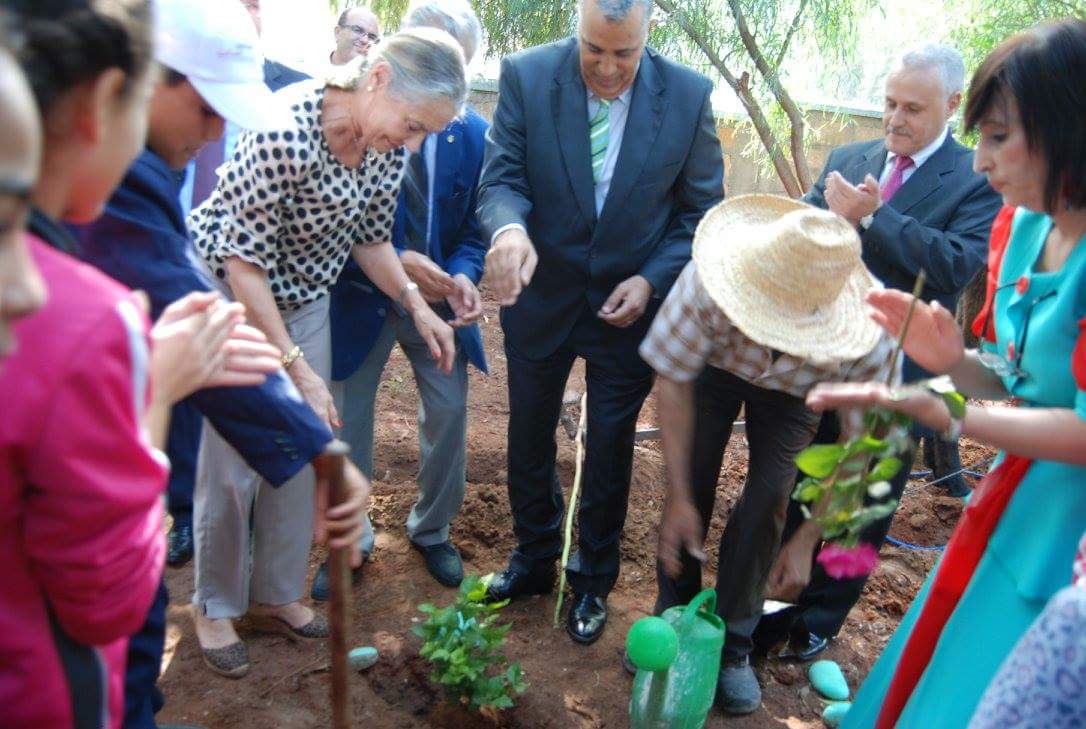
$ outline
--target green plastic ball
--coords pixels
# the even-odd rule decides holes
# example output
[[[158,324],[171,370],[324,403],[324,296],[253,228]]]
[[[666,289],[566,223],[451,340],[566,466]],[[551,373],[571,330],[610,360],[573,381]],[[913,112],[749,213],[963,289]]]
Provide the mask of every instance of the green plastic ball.
[[[675,629],[664,618],[650,616],[640,619],[631,626],[626,639],[626,648],[631,661],[638,669],[657,672],[667,670],[674,661],[678,651],[678,639]]]

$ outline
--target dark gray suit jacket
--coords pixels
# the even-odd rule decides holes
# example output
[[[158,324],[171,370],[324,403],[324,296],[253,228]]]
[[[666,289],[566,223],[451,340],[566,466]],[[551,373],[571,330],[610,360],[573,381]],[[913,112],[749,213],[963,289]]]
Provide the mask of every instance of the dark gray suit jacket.
[[[926,271],[928,281],[922,295],[925,300],[936,300],[953,312],[958,295],[985,263],[991,225],[1002,204],[1000,196],[989,186],[984,176],[972,171],[973,152],[948,134],[945,142],[904,184],[893,197],[874,214],[871,226],[861,233],[864,263],[887,287],[911,291],[921,267]],[[825,210],[825,178],[832,171],[839,171],[850,183],[860,184],[868,173],[879,179],[888,156],[882,139],[843,146],[831,152],[824,170],[804,200]]]
[[[567,337],[586,302],[595,312],[619,282],[640,273],[652,284],[657,301],[665,295],[689,258],[693,231],[706,210],[723,198],[723,162],[710,102],[710,81],[646,48],[640,64],[621,147],[608,197],[597,220],[589,148],[586,87],[580,74],[578,44],[571,38],[506,57],[502,63],[499,101],[488,136],[479,193],[478,217],[486,238],[508,223],[524,224],[541,259],[533,279],[513,307],[503,310],[502,321],[507,343],[528,357],[543,357],[555,351]],[[654,304],[634,327],[646,329],[656,308]]]

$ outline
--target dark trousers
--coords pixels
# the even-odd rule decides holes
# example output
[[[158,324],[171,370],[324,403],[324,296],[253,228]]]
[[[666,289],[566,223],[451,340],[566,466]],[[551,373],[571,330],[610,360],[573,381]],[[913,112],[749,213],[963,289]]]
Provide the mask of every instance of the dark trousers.
[[[796,629],[805,640],[807,631],[823,637],[833,637],[838,633],[852,607],[858,601],[868,578],[833,579],[815,562],[812,569],[811,580],[798,600],[796,608],[778,613],[765,623],[766,643],[772,643]],[[890,528],[893,518],[893,514],[869,525],[861,534],[861,541],[880,549]],[[834,443],[840,439],[840,423],[835,413],[827,412],[822,418],[815,439],[815,443]],[[902,457],[905,465],[891,481],[891,497],[899,500],[908,481],[913,455],[911,451]],[[787,540],[803,522],[804,518],[798,502],[790,501],[787,521],[782,540]],[[759,644],[764,642],[759,635]],[[764,629],[760,625],[759,634]]]
[[[127,654],[124,687],[125,711],[123,729],[156,729],[154,715],[163,707],[164,699],[157,686],[164,648],[168,594],[164,579],[160,584],[144,625],[130,639]]]
[[[203,422],[203,416],[194,404],[186,400],[178,403],[172,409],[167,444],[167,452],[171,466],[167,488],[169,512],[175,524],[191,525],[192,519],[195,474],[196,464]]]
[[[565,384],[575,358],[582,357],[586,363],[587,406],[586,449],[578,518],[578,551],[570,558],[567,573],[572,590],[606,596],[617,580],[619,569],[619,541],[626,514],[637,416],[653,382],[653,372],[638,356],[637,347],[651,318],[651,311],[629,329],[619,329],[602,322],[587,305],[561,348],[542,359],[531,359],[517,352],[506,342],[510,412],[508,428],[508,489],[517,543],[509,567],[523,573],[549,569],[561,551],[564,502],[555,466],[556,447],[555,432],[559,420]]]
[[[716,588],[718,614],[724,619],[726,628],[724,655],[727,660],[748,655],[753,647],[751,636],[761,614],[766,579],[779,550],[788,502],[796,474],[795,456],[810,444],[819,419],[800,398],[756,386],[719,368],[707,367],[696,382],[694,439],[691,457],[691,484],[696,507],[701,517],[704,538],[712,516],[723,455],[740,408],[745,404],[746,434],[749,445],[749,467],[743,491],[732,512],[721,537]],[[671,606],[686,604],[701,590],[701,564],[684,551],[682,555],[682,574],[675,580],[666,575],[661,564],[657,562],[658,596],[654,612],[658,615]]]

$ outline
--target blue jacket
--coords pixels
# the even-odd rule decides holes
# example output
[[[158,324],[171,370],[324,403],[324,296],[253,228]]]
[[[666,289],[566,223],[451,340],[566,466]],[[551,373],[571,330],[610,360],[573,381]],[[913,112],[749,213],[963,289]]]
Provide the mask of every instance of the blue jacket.
[[[151,300],[152,316],[157,318],[167,305],[193,291],[209,291],[213,287],[195,261],[193,248],[180,210],[177,177],[162,159],[147,149],[134,162],[100,218],[92,224],[73,227],[81,258],[131,288],[145,291]],[[172,464],[171,479],[193,479],[201,413],[262,477],[275,485],[282,484],[323,451],[333,436],[308,405],[298,395],[287,377],[280,371],[258,387],[217,388],[201,390],[174,407],[167,449]]]
[[[477,186],[481,169],[487,121],[470,108],[463,119],[455,120],[437,136],[435,172],[433,183],[433,230],[430,257],[450,275],[463,273],[476,285],[481,278],[489,242],[483,239],[475,214]],[[346,379],[357,370],[374,345],[392,304],[350,259],[339,280],[331,290],[331,318],[333,359],[332,378],[338,380]],[[457,329],[456,335],[470,362],[483,372],[488,372],[478,324]],[[399,251],[404,249],[405,206],[399,205],[393,230],[393,243]]]

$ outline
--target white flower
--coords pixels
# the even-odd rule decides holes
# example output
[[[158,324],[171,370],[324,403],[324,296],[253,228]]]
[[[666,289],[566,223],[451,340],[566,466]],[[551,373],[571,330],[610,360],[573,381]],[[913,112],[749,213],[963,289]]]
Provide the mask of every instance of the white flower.
[[[883,498],[890,494],[891,490],[891,484],[887,481],[884,480],[873,483],[868,486],[867,492],[872,498],[879,499]]]

